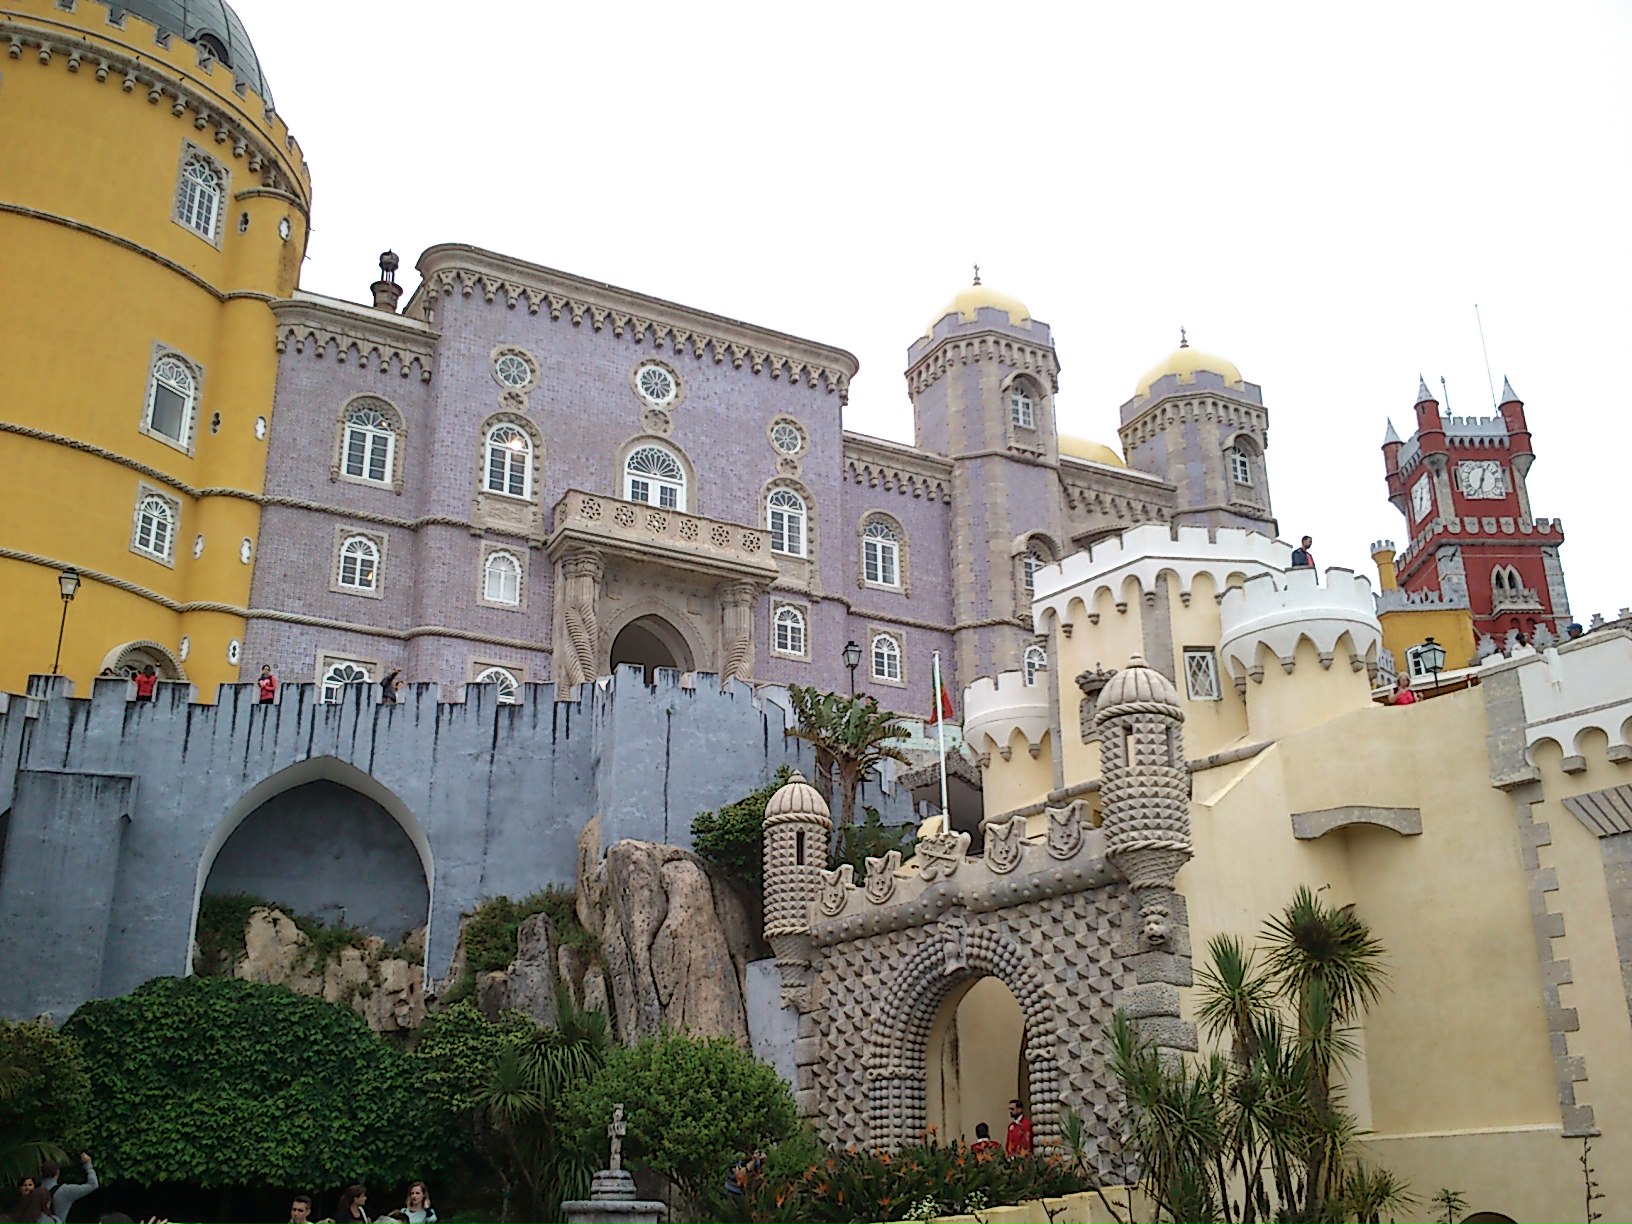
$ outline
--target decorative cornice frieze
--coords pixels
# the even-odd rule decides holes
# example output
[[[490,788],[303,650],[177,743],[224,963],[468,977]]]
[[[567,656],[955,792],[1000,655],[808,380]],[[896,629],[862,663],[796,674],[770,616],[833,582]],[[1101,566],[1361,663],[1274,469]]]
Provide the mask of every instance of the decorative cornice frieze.
[[[1261,407],[1241,404],[1226,399],[1198,398],[1161,399],[1118,431],[1126,453],[1150,440],[1163,430],[1192,423],[1217,423],[1261,432],[1267,429],[1267,411]]]
[[[424,318],[436,299],[457,292],[466,299],[480,293],[489,304],[502,297],[510,310],[523,304],[530,315],[545,311],[554,322],[566,315],[575,327],[588,320],[594,332],[610,327],[613,335],[641,345],[649,336],[655,349],[668,348],[677,355],[688,351],[699,361],[709,352],[716,364],[729,360],[735,369],[746,365],[753,371],[837,393],[841,404],[847,402],[849,382],[858,369],[857,358],[845,351],[555,270],[465,245],[443,245],[428,249],[417,264],[423,279],[404,312]]]
[[[138,16],[127,12],[113,29],[122,32],[137,23],[154,31],[154,54],[128,53],[111,44],[91,40],[67,22],[0,13],[0,44],[5,44],[12,61],[30,57],[46,68],[59,61],[71,75],[89,69],[88,75],[99,85],[116,79],[122,93],[143,96],[152,105],[165,104],[176,118],[190,117],[195,131],[212,133],[214,143],[229,149],[234,159],[245,160],[249,171],[260,176],[261,186],[289,191],[304,215],[307,171],[297,143],[269,106],[265,108],[263,122],[272,129],[271,133],[256,124],[247,105],[229,109],[222,98],[212,96],[162,71],[181,72],[185,69],[165,62],[163,53],[175,40]],[[235,81],[229,90],[239,99],[261,101],[244,83]],[[285,148],[280,154],[270,136],[281,131]]]
[[[428,383],[432,378],[436,340],[440,334],[420,320],[299,292],[295,297],[271,303],[276,322],[276,349],[281,355],[292,345],[298,354],[311,348],[313,356],[322,359],[333,345],[338,363],[346,363],[355,350],[360,368],[386,374],[394,364],[400,376],[406,379],[417,361],[420,381]]]
[[[843,436],[843,457],[845,477],[855,484],[892,491],[917,498],[927,497],[945,504],[951,503],[952,463],[945,457],[860,434],[845,432]]]
[[[982,361],[995,361],[1017,370],[1045,378],[1051,394],[1058,392],[1058,359],[1052,346],[1030,345],[996,331],[986,331],[958,337],[941,342],[905,372],[911,395],[916,396],[929,388],[952,368]]]

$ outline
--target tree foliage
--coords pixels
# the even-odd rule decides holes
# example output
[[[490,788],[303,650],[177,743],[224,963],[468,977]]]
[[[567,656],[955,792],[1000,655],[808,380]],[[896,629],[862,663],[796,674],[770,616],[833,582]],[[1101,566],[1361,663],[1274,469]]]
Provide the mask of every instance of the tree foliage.
[[[1413,1202],[1404,1181],[1352,1158],[1358,1127],[1332,1080],[1355,1051],[1351,1026],[1380,995],[1385,980],[1381,946],[1351,909],[1332,909],[1301,887],[1288,907],[1265,924],[1263,962],[1235,936],[1218,936],[1209,942],[1207,963],[1198,970],[1198,1025],[1229,1052],[1176,1063],[1167,1062],[1120,1012],[1112,1024],[1112,1065],[1127,1102],[1128,1147],[1137,1154],[1150,1193],[1168,1218],[1238,1222],[1347,1218],[1374,1221]]]
[[[882,710],[873,696],[849,697],[821,691],[814,687],[793,685],[788,688],[797,725],[786,733],[813,744],[817,776],[815,783],[831,803],[829,780],[836,772],[839,787],[840,813],[837,828],[842,832],[854,823],[858,788],[867,771],[887,760],[910,763],[897,742],[911,737],[907,728],[898,721],[898,715]]]
[[[505,895],[495,896],[481,903],[463,926],[461,937],[464,959],[464,971],[443,997],[444,1003],[454,1003],[469,997],[473,991],[477,977],[489,971],[506,969],[517,957],[519,928],[528,919],[540,913],[548,914],[554,945],[595,948],[595,937],[582,927],[577,918],[574,891],[569,888],[547,888],[516,901]]]
[[[90,1101],[90,1083],[77,1041],[41,1023],[0,1023],[0,1184],[14,1186],[23,1175],[35,1172],[46,1158],[66,1160],[68,1151],[81,1151]]]
[[[763,882],[763,828],[765,809],[771,798],[793,772],[786,766],[779,766],[770,782],[718,810],[699,813],[692,823],[692,845],[696,853],[752,889],[759,889]]]
[[[698,1038],[676,1033],[666,1033],[611,1052],[599,1072],[569,1099],[566,1114],[583,1158],[599,1169],[606,1160],[606,1129],[616,1103],[624,1105],[627,1133],[624,1150],[629,1160],[646,1164],[670,1180],[694,1203],[706,1202],[710,1191],[720,1185],[737,1154],[767,1148],[796,1132],[796,1112],[790,1090],[769,1065],[759,1062],[726,1037]]]
[[[105,1176],[149,1183],[190,1182],[203,1187],[284,1185],[325,1186],[363,1180],[399,1181],[429,1175],[459,1155],[457,1131],[427,1088],[424,1063],[384,1042],[352,1010],[287,990],[230,978],[156,978],[126,997],[85,1003],[63,1029],[80,1043],[91,1082],[89,1143]]]

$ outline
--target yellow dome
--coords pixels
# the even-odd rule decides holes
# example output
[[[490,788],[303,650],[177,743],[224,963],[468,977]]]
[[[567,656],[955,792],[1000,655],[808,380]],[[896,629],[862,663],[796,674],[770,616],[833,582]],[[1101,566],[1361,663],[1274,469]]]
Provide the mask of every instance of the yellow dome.
[[[925,335],[931,334],[936,324],[948,314],[958,313],[963,322],[972,322],[976,320],[976,311],[984,306],[1006,311],[1011,324],[1018,326],[1027,323],[1031,317],[1027,306],[1017,298],[977,283],[960,292],[929,320]]]
[[[1100,442],[1076,436],[1061,434],[1058,438],[1059,455],[1122,468],[1127,466],[1125,462],[1112,447]]]
[[[1142,376],[1135,389],[1135,397],[1146,395],[1153,384],[1165,376],[1177,374],[1182,382],[1194,382],[1194,376],[1199,370],[1221,375],[1227,385],[1237,385],[1244,381],[1238,368],[1226,359],[1191,347],[1181,338],[1181,346]]]

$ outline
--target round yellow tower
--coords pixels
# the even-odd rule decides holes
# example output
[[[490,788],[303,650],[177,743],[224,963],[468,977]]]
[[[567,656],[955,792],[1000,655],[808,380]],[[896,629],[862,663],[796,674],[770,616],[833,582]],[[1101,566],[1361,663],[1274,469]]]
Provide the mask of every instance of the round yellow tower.
[[[0,121],[0,245],[7,253],[9,285],[0,345],[0,579],[9,620],[0,689],[20,692],[28,674],[50,671],[62,625],[61,668],[84,691],[100,670],[154,664],[162,676],[195,682],[201,698],[213,701],[216,684],[236,680],[258,525],[275,374],[273,317],[267,303],[295,288],[306,243],[311,182],[299,148],[276,113],[244,26],[223,0],[129,0],[112,7],[94,0],[11,0],[0,12],[0,86],[6,97]],[[69,567],[82,579],[64,623],[58,576]]]

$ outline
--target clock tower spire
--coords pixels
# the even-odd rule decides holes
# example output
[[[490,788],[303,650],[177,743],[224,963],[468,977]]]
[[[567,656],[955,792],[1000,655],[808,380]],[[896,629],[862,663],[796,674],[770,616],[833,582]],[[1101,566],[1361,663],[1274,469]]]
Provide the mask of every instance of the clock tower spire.
[[[1397,557],[1398,583],[1407,594],[1431,592],[1467,598],[1475,632],[1503,642],[1516,631],[1531,636],[1544,626],[1551,635],[1562,636],[1571,617],[1559,553],[1564,537],[1561,521],[1533,516],[1526,479],[1535,457],[1523,404],[1505,377],[1497,417],[1446,417],[1420,375],[1413,434],[1402,443],[1391,424],[1382,447],[1389,500],[1407,519],[1409,544]]]

